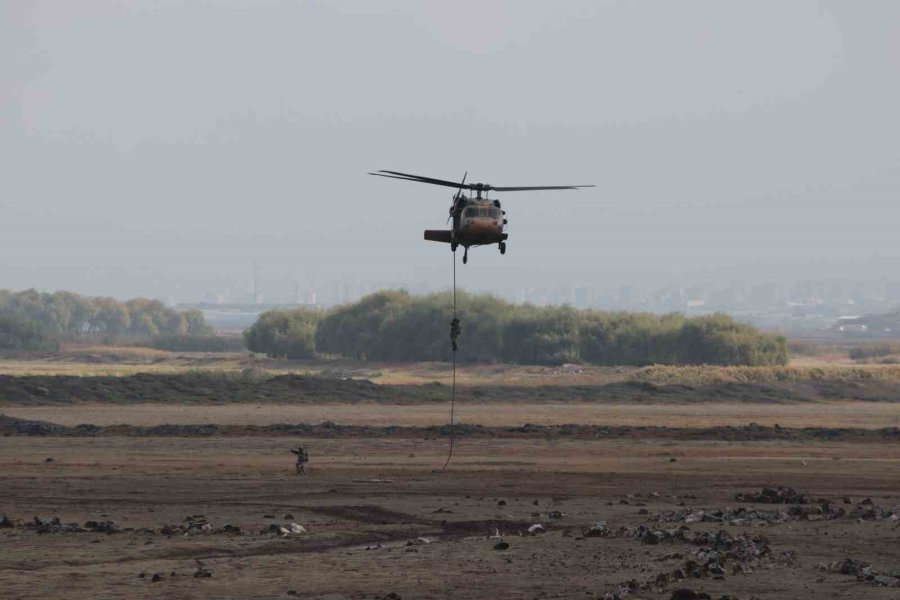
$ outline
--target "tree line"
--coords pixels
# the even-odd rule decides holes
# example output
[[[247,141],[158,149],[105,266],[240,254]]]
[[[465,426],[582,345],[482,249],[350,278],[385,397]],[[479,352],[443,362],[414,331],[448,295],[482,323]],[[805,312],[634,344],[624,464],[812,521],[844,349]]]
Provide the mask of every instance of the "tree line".
[[[688,318],[683,315],[581,310],[566,306],[541,307],[528,304],[513,304],[486,294],[473,295],[462,292],[458,294],[458,313],[462,323],[458,359],[467,362],[505,362],[527,364],[587,363],[601,365],[692,364],[743,365],[784,365],[788,361],[787,342],[782,336],[765,333],[722,314]],[[291,358],[308,358],[320,355],[333,355],[363,360],[392,361],[440,361],[449,359],[449,323],[452,317],[452,299],[449,292],[417,297],[403,291],[382,291],[326,312],[306,309],[269,311],[244,333],[246,345],[252,351]]]
[[[46,293],[31,289],[18,292],[0,289],[0,317],[4,318],[4,329],[11,339],[14,330],[34,340],[41,337],[54,338],[71,338],[94,335],[105,336],[150,338],[163,335],[178,336],[209,335],[212,331],[199,310],[178,311],[167,307],[160,301],[144,298],[137,298],[123,302],[107,297],[88,297],[65,291]]]

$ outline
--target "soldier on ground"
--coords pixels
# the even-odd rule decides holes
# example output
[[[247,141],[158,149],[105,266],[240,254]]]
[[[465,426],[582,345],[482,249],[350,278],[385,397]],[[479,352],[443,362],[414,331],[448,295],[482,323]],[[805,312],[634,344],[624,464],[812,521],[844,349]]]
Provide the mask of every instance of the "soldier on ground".
[[[309,460],[307,451],[300,446],[299,445],[296,449],[292,449],[289,451],[297,456],[296,463],[296,470],[297,474],[306,474],[305,469],[305,465]]]

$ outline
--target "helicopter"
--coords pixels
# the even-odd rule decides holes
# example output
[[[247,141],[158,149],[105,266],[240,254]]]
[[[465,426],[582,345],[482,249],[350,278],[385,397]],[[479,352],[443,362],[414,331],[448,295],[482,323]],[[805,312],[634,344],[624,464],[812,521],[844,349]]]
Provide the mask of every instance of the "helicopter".
[[[449,211],[448,224],[452,219],[452,228],[448,230],[424,230],[424,240],[449,243],[451,251],[455,252],[460,245],[464,247],[463,264],[468,263],[468,251],[470,247],[497,244],[501,255],[506,253],[508,235],[506,231],[508,220],[499,200],[486,197],[490,191],[510,192],[515,191],[550,190],[568,190],[581,188],[596,187],[592,185],[540,186],[497,186],[481,183],[465,183],[467,171],[460,183],[388,170],[379,170],[371,175],[442,186],[456,188]],[[476,193],[475,197],[464,195],[463,190]]]

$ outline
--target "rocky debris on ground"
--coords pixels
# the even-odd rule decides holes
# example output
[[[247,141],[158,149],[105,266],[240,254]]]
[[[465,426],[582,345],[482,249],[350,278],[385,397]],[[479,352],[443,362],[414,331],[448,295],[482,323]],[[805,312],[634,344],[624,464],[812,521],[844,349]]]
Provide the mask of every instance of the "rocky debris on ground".
[[[658,523],[718,523],[738,526],[747,525],[763,525],[783,522],[790,519],[781,511],[752,510],[742,507],[731,509],[687,509],[676,511],[665,511],[653,516],[652,520]]]
[[[785,504],[809,504],[810,501],[808,497],[800,493],[794,488],[786,486],[779,486],[777,487],[766,487],[757,493],[739,493],[735,495],[735,500],[739,502],[754,503]]]
[[[496,550],[500,551],[509,549],[510,545],[508,542],[502,541],[498,541],[493,547],[494,550]]]
[[[555,511],[549,511],[548,514],[548,518],[551,519],[561,519],[563,516],[562,512],[554,510]]]
[[[74,522],[64,523],[57,517],[52,517],[48,518],[35,516],[31,522],[26,525],[27,528],[42,534],[49,533],[86,533],[90,532],[105,533],[118,533],[124,531],[111,521],[88,521],[83,525]]]
[[[4,513],[0,512],[0,528],[11,528],[15,526],[14,522]]]
[[[202,566],[197,568],[193,575],[194,578],[208,578],[212,577],[212,572]]]
[[[527,535],[537,535],[542,534],[546,532],[546,530],[542,524],[532,524],[527,530]]]
[[[896,587],[900,588],[900,576],[892,575],[882,575],[867,563],[854,559],[847,558],[825,565],[819,565],[822,569],[841,574],[855,576],[859,581],[863,581],[870,585],[881,587]]]
[[[169,536],[182,535],[187,536],[214,533],[214,528],[203,515],[188,515],[180,525],[165,525],[158,530],[160,534]],[[225,532],[223,528],[216,532]]]
[[[297,535],[307,533],[307,529],[301,525],[294,522],[279,524],[274,523],[263,529],[260,533],[263,534],[275,534],[284,537],[292,535]]]
[[[752,572],[754,563],[770,555],[769,540],[759,535],[752,536],[745,534],[733,535],[723,530],[716,532],[692,532],[685,526],[671,530],[652,529],[642,525],[634,528],[621,528],[617,534],[626,538],[640,540],[646,543],[677,542],[687,543],[700,547],[679,566],[673,570],[660,572],[653,577],[644,581],[631,580],[619,585],[615,590],[604,595],[604,600],[621,600],[633,592],[664,588],[671,583],[690,578],[712,577],[718,579],[724,579],[729,573],[733,575]],[[681,554],[672,554],[671,558],[681,558]]]
[[[792,504],[778,510],[768,510],[748,509],[743,507],[714,509],[685,509],[677,511],[664,511],[651,518],[658,523],[683,523],[688,524],[701,522],[730,524],[736,526],[753,526],[777,524],[799,520],[830,520],[844,518],[860,520],[885,520],[900,521],[900,507],[886,509],[876,505],[867,499],[856,505],[850,507],[823,499],[819,499],[812,503],[806,504]]]
[[[620,537],[637,540],[650,544],[657,544],[665,542],[681,542],[685,541],[685,531],[690,530],[686,526],[670,529],[653,529],[644,525],[640,525],[632,528],[621,528],[618,533]]]
[[[583,531],[583,537],[610,537],[614,535],[614,533],[607,525],[605,521],[598,521]]]

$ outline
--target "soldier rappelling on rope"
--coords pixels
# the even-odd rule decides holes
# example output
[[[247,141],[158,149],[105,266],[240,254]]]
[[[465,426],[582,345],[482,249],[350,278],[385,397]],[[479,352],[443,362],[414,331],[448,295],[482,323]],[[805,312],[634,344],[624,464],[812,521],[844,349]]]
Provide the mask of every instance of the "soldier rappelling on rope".
[[[450,337],[453,351],[456,352],[458,348],[457,340],[461,332],[460,322],[458,318],[454,317],[451,322],[450,327]]]

